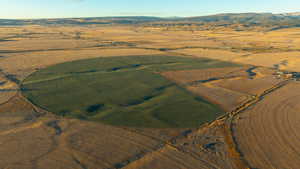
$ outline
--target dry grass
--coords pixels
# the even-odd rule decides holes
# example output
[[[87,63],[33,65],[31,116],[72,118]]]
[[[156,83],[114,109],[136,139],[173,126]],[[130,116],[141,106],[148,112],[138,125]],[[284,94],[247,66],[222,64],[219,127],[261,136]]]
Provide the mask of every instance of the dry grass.
[[[184,168],[193,169],[210,169],[212,164],[210,164],[205,161],[201,161],[193,158],[179,151],[178,151],[172,147],[168,146],[165,147],[155,152],[150,153],[145,157],[140,160],[136,161],[125,167],[125,169],[154,169],[152,168],[159,169],[167,169],[165,168],[180,169]]]
[[[245,169],[249,169],[249,168],[248,164],[246,164],[240,152],[239,153],[236,144],[233,139],[232,134],[234,133],[232,133],[230,128],[227,124],[223,124],[222,126],[224,137],[224,139],[227,145],[228,149],[227,151],[228,151],[230,159],[232,159],[233,162],[236,168]]]
[[[220,81],[214,83],[214,85],[220,87],[231,90],[250,95],[257,95],[261,93],[272,86],[282,81],[284,79],[278,79],[274,76],[269,75],[271,76],[266,76],[261,78],[249,79],[247,78],[231,79],[220,80]]]
[[[222,88],[211,86],[209,87],[205,85],[199,84],[200,85],[188,86],[187,89],[191,92],[201,96],[210,101],[218,105],[223,108],[227,112],[232,110],[237,106],[243,102],[248,99],[248,96],[244,94],[237,92],[229,90]]]
[[[5,77],[5,73],[4,75],[1,71],[0,74],[0,104],[5,102],[15,95],[16,94],[18,89],[18,85],[15,83],[11,81]]]
[[[233,76],[246,76],[247,78],[247,74],[244,70],[247,68],[235,67],[231,67],[229,68],[217,68],[201,70],[192,70],[176,71],[162,72],[161,74],[168,79],[175,81],[178,83],[182,84],[186,84],[190,83],[197,82],[213,78],[221,78]]]
[[[241,114],[236,122],[235,121],[234,131],[239,147],[242,151],[246,160],[248,161],[252,168],[259,168],[263,169],[276,168],[296,168],[300,165],[298,153],[299,153],[300,149],[298,133],[300,127],[298,122],[300,117],[298,111],[299,107],[297,102],[299,99],[299,82],[293,82],[279,89],[265,97],[265,99],[258,103],[252,108]]]
[[[2,145],[0,148],[0,168],[21,168],[25,167],[32,168],[36,167],[39,168],[79,168],[83,165],[89,168],[101,169],[108,168],[113,168],[119,163],[137,156],[139,153],[153,151],[160,142],[149,137],[123,129],[110,126],[73,120],[56,118],[51,115],[38,118],[36,113],[28,103],[23,101],[21,97],[16,97],[10,102],[0,106],[1,117],[0,124],[0,140]],[[11,113],[6,113],[8,109]]]
[[[177,71],[163,72],[162,75],[168,79],[174,81],[179,84],[184,86],[190,91],[214,103],[219,105],[221,107],[226,111],[230,111],[232,110],[244,101],[248,99],[249,95],[248,93],[244,93],[241,91],[225,87],[217,84],[222,84],[227,81],[233,81],[234,86],[239,86],[239,84],[235,84],[234,81],[240,81],[237,79],[248,79],[248,73],[245,71],[250,67],[245,66],[245,67],[222,68],[212,69],[199,70]]]

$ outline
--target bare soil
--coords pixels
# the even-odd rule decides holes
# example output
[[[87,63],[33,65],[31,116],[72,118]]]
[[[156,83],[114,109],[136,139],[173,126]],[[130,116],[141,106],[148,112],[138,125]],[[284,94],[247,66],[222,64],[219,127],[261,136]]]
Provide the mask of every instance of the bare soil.
[[[300,117],[298,112],[299,106],[298,99],[299,101],[299,90],[300,84],[297,82],[291,82],[291,83],[273,92],[260,102],[250,109],[238,116],[234,126],[235,136],[239,147],[245,159],[248,161],[252,168],[268,169],[271,168],[294,169],[300,167],[299,154],[300,148],[299,139],[300,138],[299,131],[300,127],[299,123]]]

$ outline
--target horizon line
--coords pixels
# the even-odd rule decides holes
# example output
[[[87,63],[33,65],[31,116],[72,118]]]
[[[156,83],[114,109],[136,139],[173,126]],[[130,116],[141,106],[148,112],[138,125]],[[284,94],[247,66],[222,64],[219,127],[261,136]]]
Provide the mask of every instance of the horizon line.
[[[168,16],[150,15],[116,15],[98,16],[91,16],[67,17],[35,17],[31,18],[27,17],[21,18],[23,17],[17,18],[9,18],[11,19],[5,18],[0,18],[0,20],[35,20],[54,19],[73,19],[92,18],[106,18],[131,17],[148,17],[167,18],[186,18],[197,17],[210,16],[226,14],[284,14],[299,13],[297,12],[278,13],[272,12],[226,12],[224,13],[218,13],[203,15],[199,15],[181,16]]]

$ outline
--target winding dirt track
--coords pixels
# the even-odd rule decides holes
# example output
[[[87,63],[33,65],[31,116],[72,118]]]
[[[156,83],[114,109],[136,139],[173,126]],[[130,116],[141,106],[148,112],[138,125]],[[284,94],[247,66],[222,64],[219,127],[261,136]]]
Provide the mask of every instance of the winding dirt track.
[[[267,169],[295,169],[299,168],[300,164],[300,112],[299,114],[300,106],[299,102],[300,96],[300,82],[293,82],[273,92],[257,104],[241,114],[238,119],[234,128],[235,137],[239,147],[245,159],[248,161],[252,168]]]

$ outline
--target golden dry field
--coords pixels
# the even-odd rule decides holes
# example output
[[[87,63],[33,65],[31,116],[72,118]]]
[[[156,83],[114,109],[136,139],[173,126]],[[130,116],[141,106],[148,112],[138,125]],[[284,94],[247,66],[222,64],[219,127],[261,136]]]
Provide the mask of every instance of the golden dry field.
[[[0,168],[9,169],[165,169],[298,169],[300,165],[299,101],[298,93],[300,89],[300,85],[291,76],[285,75],[283,71],[300,71],[300,28],[281,29],[272,31],[235,31],[231,29],[202,30],[168,29],[141,25],[127,26],[41,26],[4,26],[0,28]],[[102,57],[129,56],[140,56],[162,55],[197,58],[206,58],[237,63],[240,67],[181,70],[158,72],[164,77],[190,92],[218,105],[228,113],[211,122],[195,128],[134,128],[108,125],[104,124],[67,118],[59,117],[33,104],[23,96],[21,84],[25,78],[37,71],[50,66],[71,61]]]

